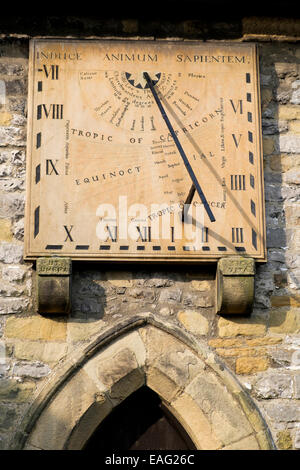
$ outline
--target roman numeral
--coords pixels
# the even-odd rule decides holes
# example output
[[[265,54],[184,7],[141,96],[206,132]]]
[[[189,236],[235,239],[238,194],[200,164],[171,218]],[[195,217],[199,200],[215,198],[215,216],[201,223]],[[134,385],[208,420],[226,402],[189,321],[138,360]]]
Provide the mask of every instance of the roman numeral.
[[[243,235],[243,228],[232,228],[232,242],[235,243],[242,243],[244,242]]]
[[[235,105],[233,101],[233,100],[230,99],[230,102],[232,106],[234,113],[236,114],[239,108],[239,113],[242,114],[243,114],[243,111],[242,100],[238,100],[238,101]]]
[[[37,70],[40,72],[43,72],[47,78],[51,77],[52,80],[58,80],[59,74],[59,66],[57,65],[50,65],[49,67],[45,65],[43,65],[43,68]]]
[[[112,242],[116,242],[117,240],[117,226],[106,226],[106,228],[108,232],[109,236],[106,240],[107,241],[109,237],[112,241]]]
[[[65,243],[67,240],[71,240],[69,241],[73,242],[73,239],[71,235],[71,232],[73,228],[73,225],[69,226],[71,227],[69,228],[65,225],[64,224],[64,228],[67,234],[67,236],[65,240],[64,239]]]
[[[245,190],[245,175],[231,175],[231,190]]]
[[[52,160],[51,159],[47,159],[46,162],[46,175],[52,175],[54,173],[55,175],[59,175],[59,174]],[[56,164],[58,161],[59,160],[56,160]]]
[[[141,240],[143,242],[150,242],[151,240],[151,227],[142,227],[142,231],[141,228],[137,226],[136,228],[139,234],[137,241]]]
[[[237,139],[235,135],[236,134],[232,134],[232,135],[236,148],[238,148],[242,135],[243,134],[239,134],[239,138]]]
[[[43,118],[44,116],[47,120],[48,118],[53,119],[63,119],[63,104],[51,104],[47,106],[46,104],[42,104],[37,106],[37,118],[38,120]]]

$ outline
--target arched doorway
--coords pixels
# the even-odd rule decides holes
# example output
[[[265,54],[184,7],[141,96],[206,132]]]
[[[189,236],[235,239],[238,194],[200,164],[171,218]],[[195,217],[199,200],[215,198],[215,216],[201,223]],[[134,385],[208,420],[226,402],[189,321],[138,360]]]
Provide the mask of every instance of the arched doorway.
[[[150,314],[142,314],[134,318],[112,325],[91,339],[90,343],[81,347],[53,372],[41,389],[20,424],[20,431],[15,441],[11,443],[11,448],[56,450],[63,449],[84,449],[96,430],[101,428],[108,416],[130,397],[137,397],[134,393],[147,386],[153,393],[153,407],[158,396],[164,411],[164,418],[175,427],[181,437],[188,435],[187,446],[193,443],[194,448],[207,450],[240,449],[274,449],[273,440],[266,424],[249,394],[209,347],[189,333]],[[134,445],[144,433],[137,433],[137,440],[126,446]],[[141,404],[147,406],[144,394]]]
[[[110,413],[98,427],[93,434],[85,446],[83,450],[96,450],[108,453],[117,450],[121,451],[134,450],[191,450],[196,448],[186,432],[180,424],[168,410],[164,405],[161,399],[157,394],[147,387],[143,386],[128,397]]]

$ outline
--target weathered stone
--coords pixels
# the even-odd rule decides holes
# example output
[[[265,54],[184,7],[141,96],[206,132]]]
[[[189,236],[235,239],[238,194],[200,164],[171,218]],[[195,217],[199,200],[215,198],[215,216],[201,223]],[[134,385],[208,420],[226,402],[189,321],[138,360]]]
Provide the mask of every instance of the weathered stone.
[[[217,438],[214,432],[213,432],[211,424],[203,412],[195,403],[189,395],[183,394],[171,403],[170,410],[175,416],[184,417],[184,427],[194,442],[197,446],[197,449],[210,450],[220,449],[221,443]]]
[[[26,144],[26,134],[24,128],[17,127],[13,126],[8,126],[10,127],[0,127],[0,146],[14,145],[15,146],[25,146]]]
[[[279,147],[281,152],[292,153],[299,153],[300,151],[300,136],[291,134],[285,134],[279,136]]]
[[[14,346],[14,354],[17,359],[32,361],[39,361],[43,363],[50,364],[55,364],[59,361],[66,356],[67,350],[67,345],[63,343],[43,343],[36,341],[17,341]]]
[[[24,246],[11,243],[2,242],[1,244],[0,242],[0,261],[2,261],[7,264],[17,264],[23,261],[23,247]]]
[[[264,405],[266,412],[270,419],[278,423],[284,422],[287,423],[291,422],[292,423],[296,422],[300,420],[300,410],[299,405],[297,401],[293,403],[284,403],[278,400],[273,400],[270,402],[266,402]]]
[[[236,373],[239,374],[251,374],[266,370],[269,366],[269,362],[267,358],[263,357],[239,357],[236,361]]]
[[[283,334],[290,333],[296,333],[300,331],[300,314],[298,308],[289,308],[290,309],[284,308],[273,308],[270,313],[269,322],[269,331],[272,333],[279,333]]]
[[[5,112],[1,112],[0,115],[0,126],[9,126],[11,122],[12,117],[11,113]]]
[[[207,292],[199,294],[193,293],[188,293],[184,294],[183,299],[183,304],[187,307],[200,307],[204,308],[213,306],[213,301],[211,293],[205,293]]]
[[[90,410],[95,417],[95,421],[99,423],[105,418],[112,408],[111,403],[102,396],[95,384],[83,371],[79,371],[58,394],[48,407],[39,418],[38,424],[30,437],[29,444],[46,450],[57,449],[62,449],[69,436],[76,426],[81,418]],[[94,425],[85,436],[88,440],[89,434],[96,428],[96,422]],[[77,434],[76,441],[80,439],[84,437]]]
[[[286,374],[274,373],[274,372],[267,375],[264,375],[259,378],[255,384],[254,390],[258,398],[268,399],[271,398],[292,398],[293,392],[293,384],[291,375]]]
[[[216,437],[225,445],[230,444],[234,441],[240,440],[250,434],[252,430],[246,418],[237,410],[236,405],[224,386],[220,384],[213,374],[207,372],[199,375],[186,387],[185,392],[191,396],[199,405],[201,409],[207,409],[207,402],[211,411],[211,420],[212,428]]]
[[[23,281],[24,278],[26,274],[26,267],[11,265],[13,266],[3,266],[2,270],[2,274],[3,280],[11,282],[12,281]]]
[[[279,338],[275,336],[274,337],[270,337],[258,338],[248,339],[248,338],[245,340],[247,345],[252,346],[266,346],[278,344],[282,342],[282,338]]]
[[[300,111],[298,106],[287,105],[283,106],[280,105],[278,108],[278,113],[279,119],[287,120],[300,119]]]
[[[216,351],[218,355],[225,357],[232,357],[257,356],[264,356],[266,352],[262,349],[256,349],[244,347],[242,348],[217,348]]]
[[[300,308],[300,295],[295,295],[287,296],[289,295],[284,295],[278,296],[280,295],[275,295],[271,297],[271,306],[274,307],[283,307],[287,306],[296,307]]]
[[[68,322],[67,327],[68,332],[67,333],[68,343],[75,343],[79,341],[86,341],[90,340],[91,336],[96,333],[100,331],[105,324],[103,320],[93,321],[87,321],[81,320],[83,321],[78,321],[74,322],[72,321]]]
[[[264,155],[268,155],[274,152],[276,147],[275,148],[275,143],[273,138],[269,137],[264,137],[263,140],[263,151]]]
[[[6,404],[0,404],[0,429],[7,429],[11,428],[14,424],[14,421],[16,417],[16,412],[14,408],[10,407]]]
[[[300,449],[300,429],[298,429],[297,431],[296,429],[295,438],[295,445],[294,443],[295,449]]]
[[[279,449],[286,450],[292,449],[292,439],[289,431],[288,430],[284,430],[277,433],[277,445]]]
[[[7,319],[5,330],[5,336],[8,338],[16,338],[25,340],[31,340],[38,341],[36,340],[51,341],[65,341],[66,337],[67,322],[61,320],[45,318],[38,315],[34,316],[21,318],[22,317],[12,317]]]
[[[260,317],[255,317],[254,315],[250,318],[240,318],[230,319],[221,317],[218,322],[219,332],[219,337],[234,337],[239,335],[248,336],[260,336],[264,335],[266,331],[266,327],[264,319]]]
[[[106,277],[108,281],[112,284],[117,287],[131,287],[133,283],[132,278],[132,274],[131,272],[115,271],[107,271],[106,273]]]
[[[209,329],[209,323],[206,317],[196,311],[190,310],[184,311],[179,311],[177,315],[178,320],[180,321],[187,330],[197,335],[204,335],[208,333]]]
[[[222,450],[259,450],[260,448],[258,443],[254,436],[249,436],[239,441],[227,446],[223,447]]]
[[[215,338],[210,340],[209,340],[208,344],[213,347],[216,348],[228,348],[236,346],[238,347],[246,345],[245,344],[245,340],[244,338],[240,339],[241,338],[227,339]]]
[[[193,289],[194,289],[201,292],[208,292],[210,291],[212,287],[212,283],[210,281],[200,280],[192,280],[191,284]]]
[[[9,378],[10,379],[2,379],[0,382],[0,400],[3,402],[14,402],[19,403],[26,402],[30,397],[35,389],[35,384],[32,382],[22,382],[20,383],[13,379]]]
[[[0,298],[0,315],[4,315],[11,314],[21,313],[25,312],[29,304],[29,299],[25,298]]]
[[[300,375],[296,375],[294,378],[294,386],[295,392],[294,390],[294,395],[296,399],[300,399]]]
[[[181,300],[182,294],[182,290],[180,289],[173,290],[175,289],[170,290],[164,289],[161,293],[159,299],[160,302],[167,302],[165,303],[172,302],[170,303],[180,302]]]
[[[51,371],[51,370],[48,365],[44,364],[40,362],[18,362],[14,365],[13,370],[13,376],[16,377],[22,377],[41,378],[47,376]]]
[[[190,350],[186,349],[183,351],[176,351],[172,350],[165,354],[159,357],[155,363],[155,368],[161,371],[165,375],[171,379],[176,384],[183,388],[187,386],[204,368],[204,363],[194,354]]]
[[[155,367],[147,367],[146,381],[146,385],[154,391],[161,397],[162,397],[165,402],[171,403],[179,391],[179,387],[170,377],[166,375],[160,370]]]
[[[10,242],[12,239],[12,233],[11,220],[9,219],[0,219],[0,241]]]

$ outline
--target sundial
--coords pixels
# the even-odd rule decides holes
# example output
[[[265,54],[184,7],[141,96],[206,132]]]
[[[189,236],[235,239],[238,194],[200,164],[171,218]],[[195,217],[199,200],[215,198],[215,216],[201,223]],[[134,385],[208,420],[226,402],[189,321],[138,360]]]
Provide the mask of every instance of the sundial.
[[[67,257],[72,260],[212,262],[224,257],[239,255],[262,261],[266,259],[260,106],[257,51],[254,44],[164,41],[52,39],[35,39],[31,41],[28,113],[26,232],[25,259],[36,259],[40,257]]]

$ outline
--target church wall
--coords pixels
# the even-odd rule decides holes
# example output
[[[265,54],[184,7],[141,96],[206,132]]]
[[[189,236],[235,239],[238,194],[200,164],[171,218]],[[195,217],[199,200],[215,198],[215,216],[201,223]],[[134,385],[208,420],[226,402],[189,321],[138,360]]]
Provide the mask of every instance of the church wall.
[[[8,448],[36,392],[55,374],[55,368],[64,363],[75,350],[90,342],[93,337],[110,325],[128,318],[146,314],[172,324],[193,335],[196,340],[204,343],[214,351],[244,387],[257,405],[271,431],[277,449],[300,449],[300,166],[300,75],[299,22],[284,20],[243,19],[242,24],[216,24],[214,30],[210,22],[210,40],[252,41],[258,44],[260,68],[268,262],[256,265],[254,309],[250,317],[219,316],[214,313],[215,301],[215,266],[133,265],[122,265],[103,263],[73,263],[72,288],[72,313],[65,317],[42,316],[37,313],[36,298],[36,272],[34,263],[23,261],[26,152],[26,131],[29,39],[33,36],[26,25],[15,32],[4,30],[0,37],[0,448]],[[101,26],[90,20],[81,31],[80,37],[101,36],[121,37],[201,40],[205,39],[204,26],[192,20],[165,27],[140,23],[136,19],[104,24],[105,33],[101,33]],[[78,37],[75,22],[69,25],[52,24],[52,30],[63,36],[68,28],[71,35]],[[42,26],[35,25],[39,36]]]

